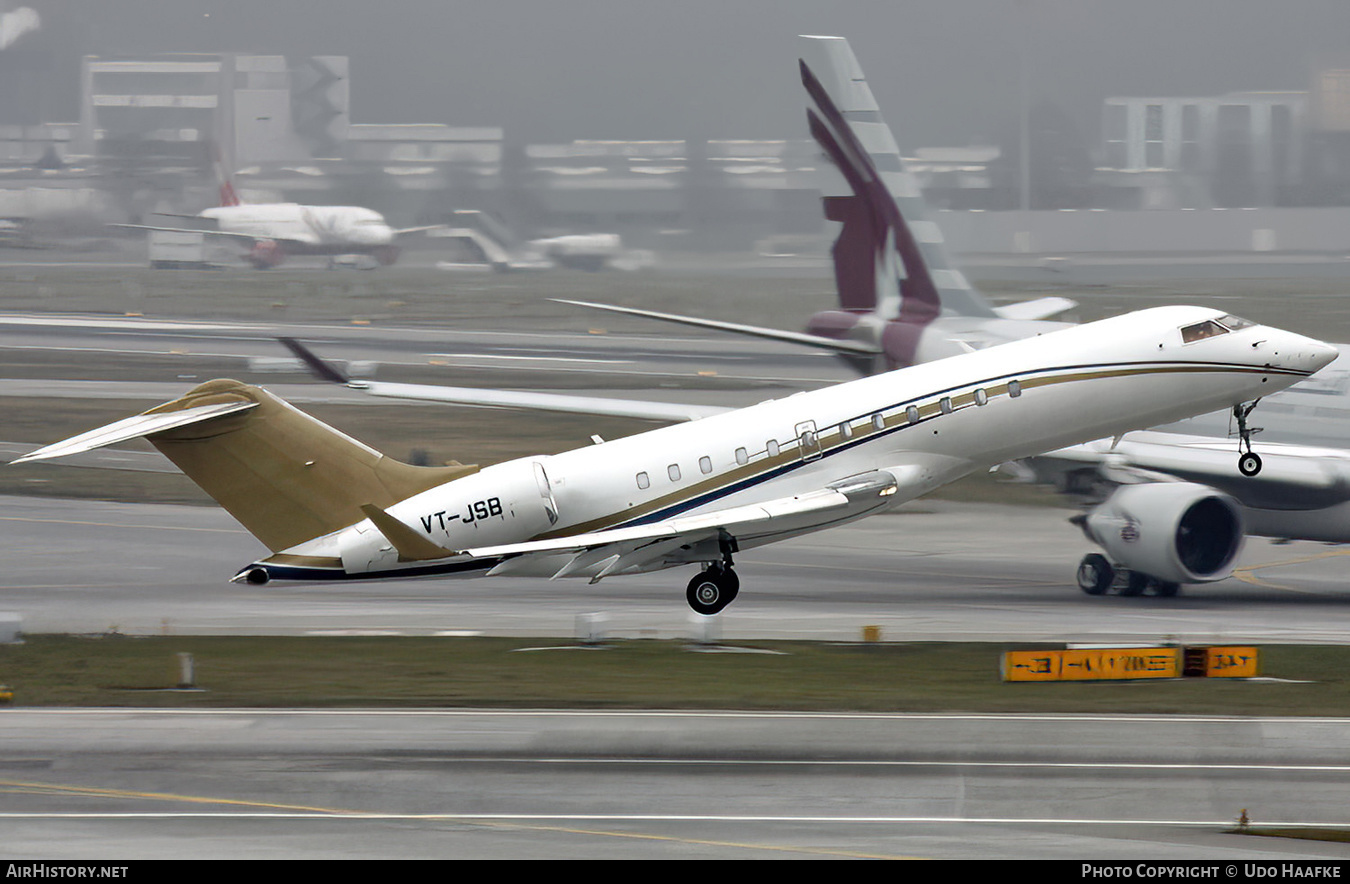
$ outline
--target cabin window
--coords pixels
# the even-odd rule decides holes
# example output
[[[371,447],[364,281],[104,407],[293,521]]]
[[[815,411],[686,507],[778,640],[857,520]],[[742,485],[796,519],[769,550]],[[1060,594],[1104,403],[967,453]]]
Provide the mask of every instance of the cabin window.
[[[839,425],[839,431],[840,435],[843,440],[850,440],[853,436],[853,431],[850,423],[844,422]]]
[[[943,414],[950,414],[953,410],[953,404],[950,397],[943,397],[940,401],[940,408]]]
[[[974,391],[974,396],[977,406],[982,406],[986,404],[988,400],[988,396],[986,392],[983,388],[979,388]]]
[[[885,421],[884,417],[881,413],[877,413],[872,416],[871,421],[875,430],[883,430],[885,427]]]
[[[743,447],[738,447],[735,451],[735,459],[737,464],[742,465],[746,465],[749,459],[747,450]]]
[[[917,406],[911,405],[906,410],[906,416],[909,424],[917,424],[920,419],[920,413]]]
[[[644,490],[650,488],[650,479],[648,473],[644,471],[636,473],[636,482],[638,488]]]
[[[766,450],[769,457],[776,457],[780,452],[780,448],[778,442],[775,440],[768,440],[766,444]]]
[[[699,466],[702,473],[706,475],[711,473],[713,469],[711,460],[709,456],[704,456],[699,459]]]
[[[1183,343],[1190,343],[1228,333],[1228,329],[1210,319],[1202,322],[1183,327],[1181,331]]]
[[[681,477],[681,472],[678,464],[672,464],[668,466],[668,473],[669,479],[673,482],[678,482]]]
[[[1016,398],[1020,397],[1022,390],[1021,383],[1017,380],[1011,380],[1008,384],[1008,393],[1011,398]]]

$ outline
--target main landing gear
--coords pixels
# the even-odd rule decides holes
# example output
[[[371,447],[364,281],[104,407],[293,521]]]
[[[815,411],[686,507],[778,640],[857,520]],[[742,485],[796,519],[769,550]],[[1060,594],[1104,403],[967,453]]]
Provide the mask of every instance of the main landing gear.
[[[697,614],[708,615],[717,614],[735,599],[739,590],[739,579],[734,570],[719,564],[714,564],[694,577],[687,586],[687,602]]]
[[[688,583],[686,594],[688,603],[695,612],[702,615],[715,615],[737,598],[740,584],[739,578],[733,569],[732,553],[738,550],[734,539],[724,534],[719,543],[723,561],[711,563]]]
[[[1244,403],[1233,406],[1232,413],[1238,427],[1237,434],[1239,438],[1240,455],[1238,463],[1239,472],[1245,477],[1254,477],[1262,470],[1262,458],[1251,450],[1251,437],[1261,428],[1251,428],[1247,422],[1248,416],[1261,400],[1257,399],[1248,404]]]
[[[1140,596],[1150,591],[1159,597],[1175,597],[1180,591],[1180,584],[1161,580],[1139,572],[1115,568],[1106,557],[1099,553],[1090,553],[1081,561],[1077,573],[1077,582],[1081,590],[1090,595],[1103,595],[1119,584],[1118,593],[1123,596]]]

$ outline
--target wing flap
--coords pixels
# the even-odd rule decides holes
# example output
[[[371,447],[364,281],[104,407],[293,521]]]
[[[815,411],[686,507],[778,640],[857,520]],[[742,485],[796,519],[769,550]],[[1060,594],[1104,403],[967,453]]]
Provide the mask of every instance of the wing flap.
[[[743,530],[766,526],[771,522],[849,506],[850,498],[842,493],[829,488],[801,495],[641,525],[528,542],[464,550],[464,554],[477,558],[490,558],[538,554],[585,553],[604,547],[612,547],[612,554],[622,555],[647,542],[681,538],[688,543],[717,536],[719,530]],[[570,574],[605,558],[600,555],[589,562],[565,569]]]

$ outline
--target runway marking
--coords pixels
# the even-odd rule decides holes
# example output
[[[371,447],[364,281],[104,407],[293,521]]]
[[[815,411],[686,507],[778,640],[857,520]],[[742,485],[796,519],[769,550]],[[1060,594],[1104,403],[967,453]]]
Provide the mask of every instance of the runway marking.
[[[0,516],[0,521],[48,524],[81,525],[101,527],[126,528],[140,530],[166,530],[200,532],[242,534],[247,533],[239,528],[214,528],[194,527],[168,524],[152,525],[144,525],[124,523],[111,523],[99,521],[72,519],[50,519],[29,517],[7,516]]]
[[[360,812],[349,810],[246,800],[104,788],[22,781],[0,780],[0,791],[19,794],[62,795],[82,797],[106,797],[145,800],[159,800],[190,803],[231,805],[236,806],[269,808],[309,814],[318,814],[327,816],[352,814]]]
[[[628,818],[593,815],[552,817],[544,815],[391,814],[236,799],[17,781],[0,780],[0,792],[15,794],[58,795],[100,798],[105,797],[263,808],[287,811],[283,813],[110,812],[36,813],[0,812],[0,819],[99,819],[194,818],[267,819],[354,818],[364,820],[457,821],[493,828],[555,832],[602,837],[674,842],[685,844],[856,858],[911,859],[915,857],[863,853],[822,848],[795,847],[689,838],[667,835],[583,829],[573,827],[517,824],[515,820],[585,819],[621,821]],[[658,821],[664,821],[664,817],[651,817]]]
[[[923,816],[825,816],[803,815],[782,816],[695,814],[514,814],[345,812],[332,814],[297,812],[230,813],[224,812],[29,812],[0,812],[0,819],[47,820],[108,819],[113,820],[168,819],[266,819],[370,821],[421,821],[475,824],[541,821],[580,822],[725,822],[816,824],[859,824],[949,823],[1018,825],[1216,827],[1237,826],[1236,818],[1208,819],[1087,818]],[[1261,827],[1347,828],[1345,822],[1262,819]]]
[[[1275,583],[1265,580],[1251,573],[1262,569],[1302,564],[1327,558],[1350,555],[1350,550],[1333,550],[1285,560],[1261,563],[1235,568],[1232,575],[1242,581],[1257,586],[1296,592],[1316,593],[1316,590],[1307,590]]]
[[[679,836],[586,829],[558,826],[544,826],[483,822],[482,827],[587,835],[612,838],[670,842],[682,844],[789,853],[796,853],[860,859],[915,860],[926,858],[914,856],[866,853],[825,848],[795,847],[755,843],[720,841],[705,839],[683,838]]]
[[[1285,717],[1153,715],[1144,714],[1000,713],[814,712],[639,710],[611,711],[597,710],[403,709],[351,709],[263,708],[207,709],[167,708],[148,710],[125,708],[34,708],[7,709],[4,717],[9,720],[25,716],[71,716],[162,717],[175,715],[273,717],[289,716],[414,717],[449,717],[630,718],[760,719],[1009,722],[1077,722],[1126,723],[1231,725],[1330,724],[1350,726],[1350,717],[1294,716]]]

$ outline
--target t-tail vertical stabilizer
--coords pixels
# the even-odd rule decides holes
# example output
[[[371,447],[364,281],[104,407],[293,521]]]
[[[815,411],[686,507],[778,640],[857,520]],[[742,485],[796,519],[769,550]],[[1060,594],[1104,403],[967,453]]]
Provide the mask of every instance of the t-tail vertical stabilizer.
[[[839,306],[813,315],[803,333],[750,327],[722,321],[577,301],[572,304],[829,349],[864,375],[907,366],[1036,335],[1062,327],[1064,323],[1041,321],[1073,306],[1066,298],[1049,298],[998,308],[992,307],[951,263],[941,230],[931,218],[916,180],[905,168],[895,138],[884,120],[858,63],[845,38],[804,36],[798,72],[809,97],[807,117],[809,131],[840,176],[822,185],[825,217],[843,224],[832,250]]]
[[[917,180],[904,166],[899,147],[876,102],[848,41],[840,36],[802,36],[802,79],[816,114],[832,125],[832,135],[839,140],[852,140],[860,150],[838,159],[825,143],[821,144],[845,180],[823,187],[826,218],[846,222],[833,249],[840,306],[845,309],[868,309],[867,296],[856,267],[883,266],[887,260],[874,254],[864,261],[856,257],[859,252],[876,250],[877,243],[856,238],[846,219],[860,212],[877,212],[877,202],[890,200],[899,224],[908,236],[896,236],[895,247],[903,280],[895,297],[910,297],[906,282],[919,298],[926,283],[934,288],[945,312],[993,319],[999,314],[974,291],[962,272],[952,266],[940,228],[931,220]],[[899,318],[901,305],[891,306],[880,300],[874,307],[882,320]],[[868,164],[880,187],[860,189],[856,179],[869,174],[862,167]],[[906,237],[913,245],[913,252],[906,248]],[[887,293],[887,287],[879,284],[879,293]]]

